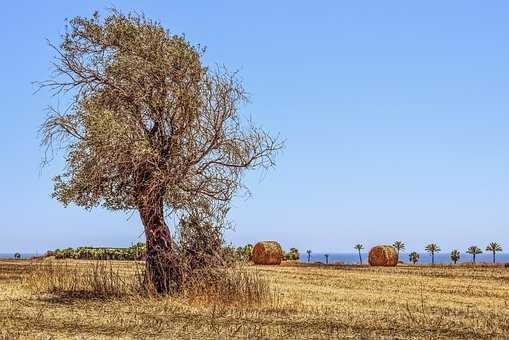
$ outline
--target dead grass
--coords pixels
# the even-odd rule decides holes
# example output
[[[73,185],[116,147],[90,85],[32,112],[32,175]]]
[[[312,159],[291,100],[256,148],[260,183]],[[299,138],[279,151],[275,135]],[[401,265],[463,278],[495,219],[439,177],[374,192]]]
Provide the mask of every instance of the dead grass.
[[[22,279],[23,286],[35,294],[43,294],[47,293],[62,296],[82,298],[96,298],[100,299],[131,296],[142,292],[142,282],[141,275],[142,265],[133,261],[127,265],[122,265],[118,262],[106,261],[79,261],[65,260],[63,261],[35,261],[26,266],[26,273]]]
[[[17,278],[21,278],[22,286],[35,295],[49,294],[55,297],[62,298],[100,299],[154,297],[154,292],[144,284],[144,262],[92,261],[83,261],[67,260],[65,261],[33,261],[28,265],[24,266],[24,274],[18,274]],[[268,283],[256,272],[247,269],[243,266],[220,268],[194,271],[186,280],[179,298],[194,304],[207,305],[252,306],[270,302],[271,294]],[[7,266],[6,273],[15,272],[16,266]]]
[[[256,266],[245,268],[246,272],[263,277],[270,285],[272,297],[267,303],[255,304],[205,302],[188,298],[154,298],[131,295],[99,300],[87,298],[36,293],[22,284],[27,271],[28,261],[0,262],[0,339],[33,338],[91,338],[98,339],[121,338],[307,338],[336,338],[413,339],[430,338],[434,339],[509,338],[509,269],[501,267],[435,266],[398,266],[394,268],[376,268],[365,266]],[[126,263],[118,264],[126,273],[131,271]]]
[[[272,296],[268,282],[260,277],[258,273],[243,267],[229,268],[211,271],[210,270],[199,272],[187,282],[184,288],[183,297],[192,303],[204,305],[224,305],[242,307],[246,307],[266,304],[271,302]]]

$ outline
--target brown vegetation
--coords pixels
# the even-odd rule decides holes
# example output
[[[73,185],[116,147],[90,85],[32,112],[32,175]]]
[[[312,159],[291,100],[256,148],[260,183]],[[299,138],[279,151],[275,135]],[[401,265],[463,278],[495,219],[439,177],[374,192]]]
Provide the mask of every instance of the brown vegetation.
[[[283,252],[281,247],[279,243],[275,241],[262,241],[257,243],[256,243],[252,250],[252,260],[255,264],[270,265],[278,265],[281,263],[283,256]]]
[[[145,284],[144,266],[142,262],[123,263],[118,261],[34,261],[25,266],[25,273],[22,277],[22,286],[34,294],[50,294],[63,298],[89,298],[100,299],[146,297],[155,296],[157,292]],[[217,268],[215,270],[205,269],[200,272],[196,271],[193,276],[187,278],[179,297],[187,301],[209,304],[234,305],[255,305],[267,302],[271,296],[268,284],[255,272],[249,271],[241,266]]]
[[[509,300],[509,270],[501,266],[422,266],[404,265],[393,267],[295,265],[289,263],[279,266],[253,266],[244,268],[247,275],[256,275],[270,285],[272,298],[258,304],[209,302],[189,297],[168,297],[160,298],[131,295],[98,299],[87,296],[73,296],[55,293],[37,293],[23,284],[30,261],[0,261],[0,338],[11,339],[50,339],[177,338],[295,338],[306,339],[313,338],[434,339],[509,338],[509,310],[506,305]],[[132,262],[111,262],[115,272],[136,274]],[[71,261],[86,266],[91,262]]]
[[[398,263],[398,254],[396,250],[393,246],[385,245],[380,245],[372,248],[368,255],[368,261],[371,266],[396,266]]]

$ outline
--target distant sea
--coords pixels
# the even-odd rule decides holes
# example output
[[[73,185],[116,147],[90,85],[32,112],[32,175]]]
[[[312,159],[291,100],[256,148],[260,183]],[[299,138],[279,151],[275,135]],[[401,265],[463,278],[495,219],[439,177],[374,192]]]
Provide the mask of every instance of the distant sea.
[[[329,264],[337,263],[352,264],[359,264],[359,258],[358,253],[329,253]],[[449,256],[449,253],[435,253],[435,263],[446,264],[452,263]],[[484,253],[476,256],[476,262],[483,262],[492,263],[492,253]],[[311,253],[310,262],[320,262],[325,263],[325,253]],[[509,263],[509,253],[496,253],[496,263]],[[420,257],[418,263],[424,264],[431,263],[431,255],[428,253],[419,253]],[[459,262],[460,263],[472,262],[472,256],[462,252]],[[0,253],[0,259],[14,259],[14,253]],[[406,263],[409,263],[408,253],[400,253],[400,260]],[[25,259],[42,254],[28,253],[21,253],[21,257]],[[307,262],[307,253],[300,253],[300,262]],[[363,261],[363,263],[367,263],[368,253],[361,253]]]
[[[354,264],[359,264],[359,257],[358,253],[329,253],[329,264],[335,263]],[[446,264],[453,263],[450,259],[449,253],[435,253],[435,263]],[[476,256],[476,262],[481,262],[492,263],[492,253],[483,253]],[[325,253],[311,253],[310,262],[320,262],[325,263]],[[496,253],[496,263],[509,263],[509,253]],[[418,263],[424,264],[431,263],[431,255],[428,253],[419,253],[420,257]],[[461,253],[459,263],[472,262],[472,256],[465,253]],[[407,263],[409,262],[408,253],[400,253],[400,261]],[[307,253],[300,253],[300,262],[307,262]],[[362,257],[363,263],[367,263],[368,253],[361,253]]]
[[[0,259],[14,259],[14,253],[0,253]],[[40,255],[42,254],[28,253],[21,253],[21,258],[24,259],[30,258],[34,256]]]

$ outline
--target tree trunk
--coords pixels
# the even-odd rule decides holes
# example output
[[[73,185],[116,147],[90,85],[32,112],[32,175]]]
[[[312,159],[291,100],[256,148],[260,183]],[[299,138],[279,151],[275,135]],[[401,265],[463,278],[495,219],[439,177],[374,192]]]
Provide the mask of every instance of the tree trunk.
[[[493,264],[495,264],[496,263],[495,258],[495,251],[493,251]]]
[[[149,203],[140,204],[139,209],[140,216],[143,224],[146,238],[146,273],[145,282],[149,288],[154,290],[157,294],[164,294],[179,290],[181,285],[181,276],[172,251],[172,238],[168,227],[165,222],[164,217],[163,201],[162,197],[145,201]]]
[[[362,259],[360,250],[358,250],[359,254],[360,265],[361,264],[362,266]]]

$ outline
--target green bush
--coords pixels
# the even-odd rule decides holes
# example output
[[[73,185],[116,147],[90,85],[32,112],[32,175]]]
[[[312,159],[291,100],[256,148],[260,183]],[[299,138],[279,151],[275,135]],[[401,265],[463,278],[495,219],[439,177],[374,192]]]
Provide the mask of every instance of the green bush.
[[[56,259],[70,259],[93,260],[127,260],[125,261],[141,260],[145,253],[145,244],[140,242],[128,248],[99,248],[89,247],[67,248],[62,250],[58,249],[46,252],[46,256],[55,256]]]
[[[289,252],[284,255],[284,259],[287,260],[299,260],[300,257],[298,249],[294,248],[290,248]]]
[[[253,245],[252,244],[248,244],[243,247],[237,247],[235,250],[235,257],[240,261],[246,262],[251,260],[251,254],[253,247]]]

